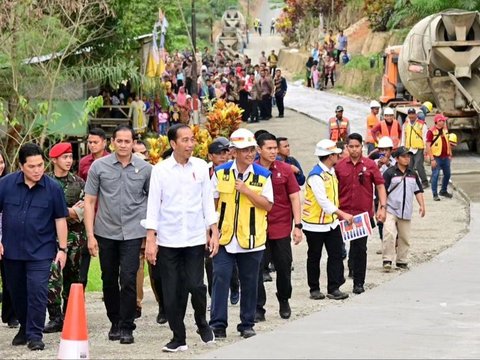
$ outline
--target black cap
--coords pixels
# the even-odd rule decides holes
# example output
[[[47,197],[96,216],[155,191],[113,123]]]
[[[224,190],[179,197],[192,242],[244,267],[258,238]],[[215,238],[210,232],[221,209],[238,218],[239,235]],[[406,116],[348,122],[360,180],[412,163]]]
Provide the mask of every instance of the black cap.
[[[337,106],[335,111],[337,112],[342,111],[343,113],[344,110],[342,106],[340,105]]]
[[[400,156],[407,154],[414,154],[404,146],[400,146],[393,154],[393,157],[398,158]]]
[[[222,152],[223,151],[228,151],[229,149],[229,147],[224,144],[221,144],[223,143],[219,141],[215,141],[211,143],[208,148],[208,153],[213,154],[218,154]]]
[[[416,109],[414,108],[409,108],[407,112],[407,113],[411,114],[409,113],[412,113],[416,114]]]

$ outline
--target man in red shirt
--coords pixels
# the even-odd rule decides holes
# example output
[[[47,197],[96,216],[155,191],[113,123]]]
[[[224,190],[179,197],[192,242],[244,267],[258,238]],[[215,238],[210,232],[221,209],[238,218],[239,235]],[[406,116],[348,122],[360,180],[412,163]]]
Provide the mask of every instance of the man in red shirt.
[[[357,133],[351,133],[347,139],[347,148],[349,153],[348,157],[344,158],[336,164],[335,169],[339,183],[339,209],[354,216],[367,211],[371,219],[374,215],[373,196],[373,185],[375,185],[378,194],[379,202],[377,217],[378,221],[385,222],[386,212],[386,194],[383,177],[374,161],[362,155],[362,150],[363,140],[361,135]],[[367,258],[367,237],[363,237],[350,242],[349,266],[353,271],[353,280],[354,286],[352,291],[356,294],[360,294],[364,292],[364,285],[366,272]]]
[[[301,243],[302,238],[300,189],[290,165],[276,159],[278,153],[277,140],[275,136],[266,132],[257,138],[259,157],[257,163],[271,171],[271,175],[274,195],[274,205],[268,214],[267,241],[266,245],[270,248],[271,258],[276,270],[276,278],[277,296],[279,303],[279,313],[282,319],[290,319],[291,313],[289,302],[292,293],[291,276],[292,254],[291,244],[292,216],[295,223],[293,238],[295,244]],[[257,308],[255,318],[256,322],[265,320],[265,312],[266,294],[262,276],[263,266],[261,266],[258,284]]]
[[[99,128],[94,128],[89,130],[89,134],[87,140],[87,145],[90,153],[80,159],[79,166],[78,176],[87,181],[88,172],[93,162],[98,159],[109,154],[105,149],[106,147],[106,135],[103,129]],[[85,289],[88,281],[88,274],[91,256],[88,250],[87,244],[86,243],[82,251],[82,259],[80,269],[79,279]]]
[[[97,159],[109,154],[105,149],[106,147],[106,135],[103,129],[99,128],[94,128],[89,130],[89,134],[87,140],[87,144],[90,154],[82,157],[79,163],[79,169],[78,174],[85,182],[87,179],[88,172],[93,162]]]

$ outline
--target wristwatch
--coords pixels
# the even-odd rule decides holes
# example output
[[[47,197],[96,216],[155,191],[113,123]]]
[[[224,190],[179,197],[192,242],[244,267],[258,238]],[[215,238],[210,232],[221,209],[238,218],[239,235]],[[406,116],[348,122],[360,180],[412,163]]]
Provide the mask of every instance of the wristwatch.
[[[67,248],[58,247],[60,248],[58,250],[63,252],[66,253],[67,253]]]
[[[296,227],[294,228],[302,229],[303,228],[303,224],[302,223],[299,223],[294,225]]]

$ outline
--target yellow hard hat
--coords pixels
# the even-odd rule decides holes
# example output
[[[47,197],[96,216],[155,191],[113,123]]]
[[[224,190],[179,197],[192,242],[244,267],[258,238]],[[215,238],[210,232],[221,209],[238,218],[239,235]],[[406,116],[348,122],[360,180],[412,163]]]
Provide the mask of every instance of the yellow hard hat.
[[[449,133],[448,138],[450,145],[455,146],[457,145],[457,135],[454,133]]]
[[[431,112],[433,108],[433,104],[431,102],[427,101],[426,101],[422,104],[429,110],[427,111]]]

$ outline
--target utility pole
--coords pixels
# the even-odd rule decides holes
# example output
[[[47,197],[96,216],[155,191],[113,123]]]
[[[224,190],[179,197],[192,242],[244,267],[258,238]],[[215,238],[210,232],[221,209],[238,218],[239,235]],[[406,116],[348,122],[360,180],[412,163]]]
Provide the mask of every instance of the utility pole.
[[[250,0],[248,0],[247,3],[247,10],[246,27],[246,34],[247,44],[249,44],[249,30],[250,12]]]
[[[199,124],[198,113],[198,91],[197,82],[198,78],[197,69],[197,62],[196,55],[197,51],[196,44],[196,21],[195,4],[195,0],[191,0],[191,5],[192,14],[191,21],[191,32],[193,52],[192,61],[192,86],[191,88],[192,92],[191,96],[193,101],[193,124]]]

